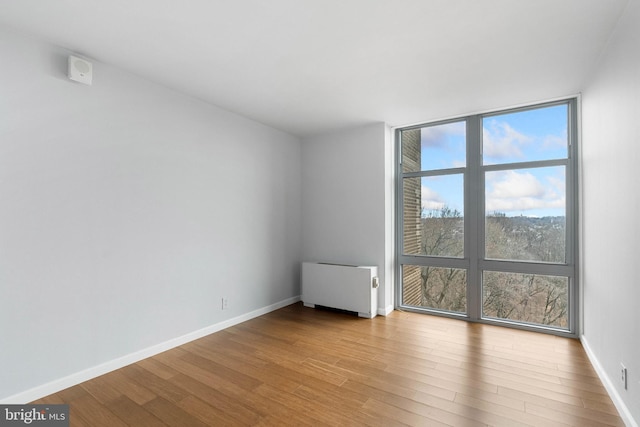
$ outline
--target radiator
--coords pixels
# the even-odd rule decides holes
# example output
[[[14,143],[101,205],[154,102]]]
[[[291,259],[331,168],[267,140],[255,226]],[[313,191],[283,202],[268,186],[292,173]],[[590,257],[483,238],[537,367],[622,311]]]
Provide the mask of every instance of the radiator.
[[[373,318],[377,313],[377,295],[378,287],[377,266],[355,266],[335,264],[303,262],[302,267],[302,300],[305,306],[309,307],[322,306],[356,312],[360,317]]]

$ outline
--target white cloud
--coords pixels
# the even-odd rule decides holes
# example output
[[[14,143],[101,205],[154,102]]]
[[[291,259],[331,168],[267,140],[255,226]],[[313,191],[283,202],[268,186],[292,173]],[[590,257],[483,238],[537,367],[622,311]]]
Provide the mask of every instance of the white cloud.
[[[565,190],[565,180],[557,177],[550,176],[546,178],[548,182],[553,188],[553,189],[564,196]]]
[[[534,155],[537,159],[557,156],[562,157],[566,156],[567,138],[566,130],[558,134],[550,134],[542,136],[526,135],[513,128],[509,123],[501,121],[497,119],[492,119],[485,122],[483,128],[483,155],[495,161],[514,161],[527,160],[528,156]],[[561,154],[563,147],[565,150],[565,154]],[[524,153],[527,149],[528,154]]]
[[[544,177],[546,182],[541,182],[539,178],[528,172],[504,171],[487,174],[486,212],[505,212],[547,209],[563,209],[565,205],[565,197],[564,180],[551,176]]]
[[[544,150],[552,150],[562,148],[567,148],[567,136],[566,131],[561,135],[547,135],[543,138],[543,142],[542,142]]]
[[[449,141],[448,136],[454,136],[465,135],[466,130],[465,126],[465,122],[455,122],[452,123],[421,128],[421,143],[423,148],[430,147],[446,147]]]
[[[421,186],[421,201],[423,210],[429,211],[432,210],[439,210],[443,208],[446,204],[444,200],[439,193],[426,186]]]
[[[521,133],[512,128],[508,123],[492,119],[483,126],[483,155],[494,159],[515,158],[524,158],[522,148],[531,142],[532,138]]]
[[[542,197],[545,192],[544,186],[540,183],[536,177],[529,173],[521,173],[510,170],[508,171],[487,174],[492,184],[492,190],[490,196],[494,198],[504,199],[520,197]]]

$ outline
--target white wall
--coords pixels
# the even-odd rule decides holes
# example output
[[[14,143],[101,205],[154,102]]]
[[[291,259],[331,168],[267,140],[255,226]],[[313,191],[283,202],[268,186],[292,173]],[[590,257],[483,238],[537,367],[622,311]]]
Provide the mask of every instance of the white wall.
[[[640,165],[640,54],[640,0],[631,0],[590,83],[586,87],[583,97],[583,144],[582,149],[583,171],[583,262],[584,312],[583,341],[596,360],[596,365],[605,375],[613,396],[621,400],[637,425],[640,420],[640,274],[638,268],[638,246],[640,242],[640,206],[638,169]],[[628,390],[624,390],[619,379],[621,361],[628,367]]]
[[[102,63],[94,62],[94,84],[90,88],[66,79],[66,59],[69,52],[5,28],[0,28],[0,301],[0,400],[188,333],[267,306],[298,297],[301,242],[301,146],[297,138],[182,95]],[[221,311],[222,296],[229,298],[229,311]]]
[[[392,237],[385,226],[392,204],[389,192],[392,180],[387,154],[391,143],[386,125],[382,123],[378,123],[337,133],[309,138],[303,141],[302,148],[303,204],[302,210],[303,226],[303,260],[313,262],[329,262],[360,265],[378,265],[380,278],[379,303],[379,313],[384,313],[393,307],[390,264],[392,258],[389,252]]]

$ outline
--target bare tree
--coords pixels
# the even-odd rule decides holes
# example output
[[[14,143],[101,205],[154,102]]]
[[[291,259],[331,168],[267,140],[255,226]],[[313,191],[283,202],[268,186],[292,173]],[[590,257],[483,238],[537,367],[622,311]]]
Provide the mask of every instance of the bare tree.
[[[426,255],[455,257],[464,255],[464,229],[463,218],[460,211],[444,206],[443,208],[436,210],[423,211],[422,224],[421,253]],[[461,269],[432,267],[421,267],[421,306],[452,311],[466,311],[466,271]]]
[[[496,272],[489,271],[483,273],[483,312],[485,316],[539,324],[563,327],[567,326],[568,288],[567,278],[560,277],[517,273]]]
[[[483,276],[483,312],[485,316],[537,324],[565,327],[568,321],[568,279],[563,277],[504,272],[484,271]],[[503,213],[495,212],[486,216],[485,231],[486,256],[493,259],[559,262],[564,260],[564,218],[559,217],[549,218],[510,217]],[[464,312],[466,308],[467,273],[464,269],[427,266],[412,266],[407,272],[415,281],[415,305],[451,311]],[[459,257],[464,256],[464,218],[460,212],[445,206],[441,209],[422,211],[420,222],[420,254],[432,256]]]

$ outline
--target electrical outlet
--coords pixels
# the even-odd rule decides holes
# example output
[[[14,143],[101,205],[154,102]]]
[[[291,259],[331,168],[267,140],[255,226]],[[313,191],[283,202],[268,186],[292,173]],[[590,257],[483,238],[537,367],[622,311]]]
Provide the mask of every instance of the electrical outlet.
[[[627,389],[627,369],[622,362],[620,366],[621,368],[621,374],[620,378],[622,383],[625,390]]]
[[[224,310],[228,309],[228,299],[224,297],[222,299],[222,303],[221,307],[223,311]]]

